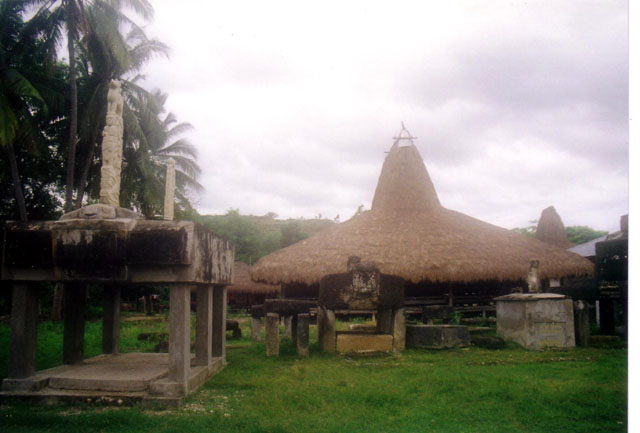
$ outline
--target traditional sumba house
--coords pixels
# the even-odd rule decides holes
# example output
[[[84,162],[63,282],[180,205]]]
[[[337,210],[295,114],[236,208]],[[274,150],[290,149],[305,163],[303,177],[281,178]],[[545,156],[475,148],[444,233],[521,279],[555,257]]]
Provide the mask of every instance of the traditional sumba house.
[[[485,299],[510,292],[514,286],[523,286],[532,260],[539,260],[539,275],[542,280],[574,275],[589,276],[593,274],[593,264],[576,254],[443,207],[412,137],[401,133],[394,143],[384,162],[370,210],[325,231],[260,259],[252,268],[251,275],[253,280],[276,284],[281,283],[284,297],[317,297],[318,283],[325,275],[342,272],[349,256],[358,256],[364,260],[374,262],[382,273],[399,276],[405,280],[405,297],[441,297],[443,303],[458,295],[485,294]]]
[[[266,298],[276,298],[280,293],[280,285],[267,284],[263,283],[255,282],[250,279],[250,266],[242,261],[235,261],[234,268],[234,284],[227,286],[228,294],[228,306],[238,308],[248,308],[256,304],[262,304]]]
[[[565,227],[559,215],[553,206],[549,206],[542,211],[536,230],[535,238],[539,240],[565,249],[569,248],[574,245],[568,240]]]

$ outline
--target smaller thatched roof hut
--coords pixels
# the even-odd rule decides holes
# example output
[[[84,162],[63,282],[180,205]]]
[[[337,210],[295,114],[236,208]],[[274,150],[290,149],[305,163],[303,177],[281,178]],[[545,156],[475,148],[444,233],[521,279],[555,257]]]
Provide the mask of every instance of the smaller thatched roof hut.
[[[550,206],[542,211],[537,227],[535,237],[539,240],[564,249],[569,248],[574,245],[568,240],[565,227],[559,215],[553,206]]]
[[[230,305],[237,305],[248,306],[261,303],[267,298],[274,298],[279,296],[281,289],[280,285],[261,283],[252,281],[250,277],[250,266],[243,262],[237,260],[234,264],[234,283],[227,286],[227,291]]]

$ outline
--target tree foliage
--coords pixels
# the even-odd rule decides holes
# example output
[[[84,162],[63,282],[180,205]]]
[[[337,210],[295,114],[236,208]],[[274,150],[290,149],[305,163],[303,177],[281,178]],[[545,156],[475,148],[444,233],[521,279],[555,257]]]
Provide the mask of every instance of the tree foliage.
[[[566,228],[567,236],[569,241],[577,245],[585,243],[609,233],[607,231],[597,230],[587,226],[570,226]]]
[[[161,213],[163,205],[166,161],[170,157],[176,161],[176,214],[186,216],[195,214],[190,202],[193,193],[203,189],[197,179],[200,172],[196,149],[183,135],[192,127],[165,110],[166,94],[159,90],[149,91],[138,84],[144,64],[154,56],[168,54],[168,47],[159,41],[147,38],[143,29],[125,14],[124,7],[145,19],[152,17],[153,9],[147,0],[116,1],[107,0],[0,0],[0,165],[0,219],[27,219],[56,218],[62,211],[62,204],[68,210],[75,190],[75,208],[97,201],[99,195],[102,130],[105,122],[106,98],[110,79],[121,80],[124,100],[123,174],[120,204],[151,216]],[[63,50],[68,60],[57,61]],[[63,47],[64,36],[69,43]]]

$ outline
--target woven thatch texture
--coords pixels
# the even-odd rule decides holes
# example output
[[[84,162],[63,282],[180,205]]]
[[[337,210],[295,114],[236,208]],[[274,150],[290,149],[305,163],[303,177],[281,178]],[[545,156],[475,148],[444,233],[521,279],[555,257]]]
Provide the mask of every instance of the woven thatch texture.
[[[375,262],[382,273],[396,275],[414,283],[425,281],[438,282],[468,282],[490,280],[520,280],[525,278],[532,258],[539,260],[541,278],[555,278],[574,275],[590,275],[594,272],[592,263],[573,253],[441,207],[423,162],[415,146],[393,148],[384,163],[372,210],[259,260],[251,270],[253,280],[275,283],[298,283],[314,284],[327,274],[343,272],[349,256],[360,256],[362,260]]]
[[[543,210],[538,223],[535,237],[539,240],[556,246],[560,248],[569,248],[574,245],[568,240],[565,227],[559,215],[553,206],[550,206]]]
[[[234,264],[234,284],[227,286],[228,293],[233,294],[258,294],[273,295],[275,296],[280,293],[280,286],[271,284],[260,283],[252,281],[250,277],[250,266],[244,262],[236,261]]]

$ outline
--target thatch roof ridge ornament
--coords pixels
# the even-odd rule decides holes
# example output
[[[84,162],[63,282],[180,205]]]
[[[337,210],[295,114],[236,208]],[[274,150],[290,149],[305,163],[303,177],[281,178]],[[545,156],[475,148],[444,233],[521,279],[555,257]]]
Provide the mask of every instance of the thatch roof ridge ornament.
[[[396,275],[412,283],[431,282],[452,282],[465,283],[490,280],[505,281],[519,281],[526,280],[531,260],[539,260],[539,275],[540,279],[593,275],[593,264],[584,258],[560,248],[442,207],[417,148],[413,144],[408,146],[394,146],[385,158],[371,210],[325,230],[311,237],[262,258],[251,268],[252,280],[273,283],[301,283],[309,285],[317,283],[326,275],[343,272],[344,264],[350,256],[365,257],[376,264],[382,273]]]
[[[549,206],[542,211],[536,230],[535,238],[539,240],[556,246],[562,248],[569,248],[574,245],[568,240],[565,227],[561,218],[554,207],[555,206]]]

